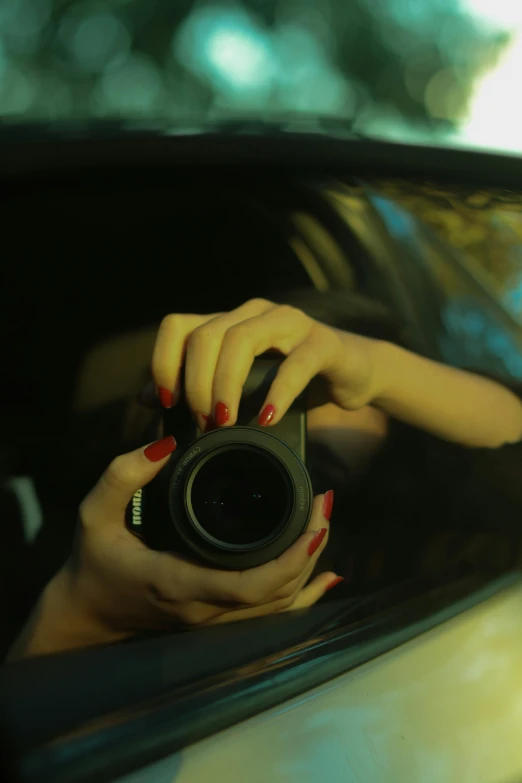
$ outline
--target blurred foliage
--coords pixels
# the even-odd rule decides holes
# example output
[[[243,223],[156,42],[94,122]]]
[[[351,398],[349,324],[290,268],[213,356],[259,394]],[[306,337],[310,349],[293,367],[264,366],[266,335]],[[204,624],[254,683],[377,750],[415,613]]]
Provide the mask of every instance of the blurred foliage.
[[[246,2],[203,2],[159,0],[0,0],[0,115],[8,119],[46,120],[117,117],[167,121],[173,125],[247,113],[260,117],[288,114],[332,115],[346,120],[346,127],[377,135],[445,139],[465,120],[478,78],[493,67],[514,34],[508,24],[492,25],[473,13],[473,0],[250,0]]]

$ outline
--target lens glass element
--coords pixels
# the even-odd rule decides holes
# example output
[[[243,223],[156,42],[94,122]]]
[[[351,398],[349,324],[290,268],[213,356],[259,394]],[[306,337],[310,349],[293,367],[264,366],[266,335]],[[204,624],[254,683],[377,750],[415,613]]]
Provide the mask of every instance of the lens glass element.
[[[263,450],[242,445],[219,450],[203,463],[193,478],[190,495],[192,510],[198,524],[206,534],[220,542],[237,546],[251,545],[264,540],[275,534],[288,519],[291,502],[291,488],[284,467]]]

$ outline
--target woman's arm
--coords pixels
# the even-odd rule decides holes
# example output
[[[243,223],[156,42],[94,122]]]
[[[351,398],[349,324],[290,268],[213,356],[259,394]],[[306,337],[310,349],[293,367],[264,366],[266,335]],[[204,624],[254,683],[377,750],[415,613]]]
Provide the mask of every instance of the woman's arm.
[[[522,440],[522,403],[514,393],[497,382],[423,358],[395,344],[329,327],[288,306],[256,298],[227,313],[203,316],[172,314],[163,319],[157,337],[152,360],[153,377],[165,407],[175,404],[182,366],[185,360],[185,399],[203,431],[210,416],[216,426],[230,426],[236,423],[243,385],[255,358],[270,349],[275,349],[285,356],[261,408],[258,421],[261,426],[273,426],[281,420],[297,397],[318,374],[327,382],[327,400],[347,411],[357,411],[369,404],[387,414],[441,438],[470,447],[494,448]]]
[[[54,577],[45,588],[21,633],[8,653],[7,661],[99,644],[104,644],[122,639],[128,634],[119,633],[114,631],[86,611],[76,595],[73,582],[67,566],[64,566]]]
[[[419,356],[394,344],[374,341],[372,350],[374,354],[374,369],[372,404],[392,416],[441,438],[471,447],[485,447],[496,448],[507,443],[514,443],[522,440],[522,402],[513,392],[496,382],[472,373],[446,366]]]

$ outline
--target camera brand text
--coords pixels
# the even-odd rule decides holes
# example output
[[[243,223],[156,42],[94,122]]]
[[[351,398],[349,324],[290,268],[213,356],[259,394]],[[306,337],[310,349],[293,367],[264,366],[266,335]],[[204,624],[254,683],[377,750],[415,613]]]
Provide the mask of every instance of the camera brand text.
[[[132,525],[142,525],[142,490],[141,488],[133,495],[132,504]]]

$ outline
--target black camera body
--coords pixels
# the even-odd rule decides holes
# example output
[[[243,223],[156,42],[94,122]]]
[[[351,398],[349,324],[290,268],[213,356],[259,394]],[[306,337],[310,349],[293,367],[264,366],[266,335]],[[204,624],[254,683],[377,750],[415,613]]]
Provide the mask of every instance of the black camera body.
[[[236,426],[217,428],[202,435],[183,401],[163,413],[163,435],[174,434],[178,446],[168,463],[152,482],[136,493],[127,511],[127,527],[153,549],[175,551],[218,568],[242,570],[260,565],[279,556],[305,531],[311,514],[312,484],[305,465],[306,437],[306,414],[305,393],[298,398],[280,422],[268,428],[259,426],[256,419],[282,359],[266,354],[256,360],[244,387]]]

